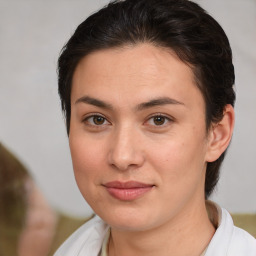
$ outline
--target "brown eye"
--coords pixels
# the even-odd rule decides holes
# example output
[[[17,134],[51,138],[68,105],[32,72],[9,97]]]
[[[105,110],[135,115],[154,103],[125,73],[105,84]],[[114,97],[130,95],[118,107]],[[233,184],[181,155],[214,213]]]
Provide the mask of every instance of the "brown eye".
[[[166,120],[166,118],[162,116],[157,116],[153,117],[153,120],[154,124],[158,126],[161,125],[165,124]]]
[[[106,119],[100,116],[94,116],[93,119],[93,123],[96,125],[100,125],[104,124],[105,120]]]
[[[93,114],[92,112],[92,114],[86,117],[82,120],[84,127],[90,131],[94,131],[94,132],[98,131],[99,132],[104,130],[108,128],[111,124],[106,117],[105,117],[100,114]]]

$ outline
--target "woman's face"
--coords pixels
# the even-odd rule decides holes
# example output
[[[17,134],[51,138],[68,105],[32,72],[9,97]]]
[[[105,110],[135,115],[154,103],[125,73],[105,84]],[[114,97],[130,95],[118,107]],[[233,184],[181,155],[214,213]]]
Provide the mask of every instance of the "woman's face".
[[[71,119],[69,140],[75,176],[80,190],[86,200],[98,215],[113,227],[125,230],[146,230],[154,228],[173,220],[184,214],[188,214],[191,210],[204,201],[204,185],[208,144],[205,122],[205,106],[203,97],[196,85],[191,68],[185,64],[173,53],[165,49],[146,44],[134,46],[98,51],[87,56],[78,64],[73,77],[71,97]]]

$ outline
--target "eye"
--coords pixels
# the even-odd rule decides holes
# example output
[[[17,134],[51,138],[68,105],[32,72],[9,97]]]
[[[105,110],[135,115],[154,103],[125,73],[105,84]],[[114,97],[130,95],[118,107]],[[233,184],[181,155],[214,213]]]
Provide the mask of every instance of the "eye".
[[[153,116],[153,121],[155,125],[161,125],[165,124],[166,120],[166,118],[162,116],[155,116],[154,118]]]
[[[104,124],[105,120],[106,122],[105,118],[104,118],[100,116],[94,116],[93,118],[92,116],[93,123],[96,125],[100,125]]]
[[[107,125],[110,123],[107,120],[107,119],[100,115],[91,115],[87,117],[84,120],[85,123],[90,125],[93,126],[98,126]]]
[[[156,126],[164,126],[168,124],[168,122],[172,121],[171,118],[165,116],[158,114],[160,115],[156,115],[149,118],[147,122],[149,125]]]

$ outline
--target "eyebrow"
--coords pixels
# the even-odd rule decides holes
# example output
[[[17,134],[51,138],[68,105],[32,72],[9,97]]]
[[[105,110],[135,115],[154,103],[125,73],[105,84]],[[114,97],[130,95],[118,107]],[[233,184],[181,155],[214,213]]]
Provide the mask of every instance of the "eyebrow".
[[[157,106],[172,104],[173,105],[183,105],[185,104],[174,99],[167,97],[163,97],[159,98],[153,99],[143,103],[141,103],[134,108],[138,111],[142,111],[142,110]],[[113,110],[114,108],[112,105],[101,100],[88,96],[83,96],[75,101],[75,104],[82,103],[84,103],[92,105],[105,109]]]
[[[81,103],[85,103],[96,106],[102,108],[107,109],[111,109],[112,111],[113,107],[111,105],[101,100],[87,96],[84,96],[76,100],[75,104]]]
[[[141,110],[142,110],[156,106],[167,105],[167,104],[178,105],[183,105],[185,104],[174,99],[167,97],[162,97],[160,98],[153,99],[147,102],[139,104],[136,108],[136,109],[140,111]]]

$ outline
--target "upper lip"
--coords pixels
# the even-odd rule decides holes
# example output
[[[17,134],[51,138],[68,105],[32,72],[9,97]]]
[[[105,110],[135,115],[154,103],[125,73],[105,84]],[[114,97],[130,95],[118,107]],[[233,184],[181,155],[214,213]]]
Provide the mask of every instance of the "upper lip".
[[[105,183],[104,186],[108,188],[126,189],[137,188],[152,187],[153,185],[154,184],[149,184],[143,183],[136,181],[129,181],[125,182],[117,181],[110,181],[112,182]]]

